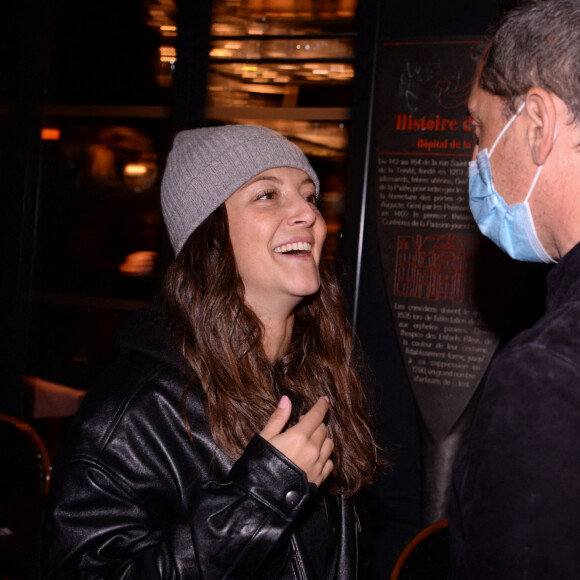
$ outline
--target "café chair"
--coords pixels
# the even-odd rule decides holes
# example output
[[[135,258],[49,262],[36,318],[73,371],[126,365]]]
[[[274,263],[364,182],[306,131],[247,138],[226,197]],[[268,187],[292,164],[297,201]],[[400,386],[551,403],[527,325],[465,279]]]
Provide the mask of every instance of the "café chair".
[[[449,553],[448,530],[448,520],[445,519],[434,523],[423,529],[408,543],[399,556],[391,573],[390,580],[447,580],[449,572]]]
[[[86,394],[85,390],[78,389],[52,382],[37,376],[23,376],[26,392],[32,400],[32,419],[72,417],[75,414],[82,400]]]
[[[30,558],[29,553],[34,532],[44,497],[49,489],[51,473],[51,461],[44,443],[33,427],[26,422],[15,417],[0,414],[0,579],[18,580],[23,577]]]

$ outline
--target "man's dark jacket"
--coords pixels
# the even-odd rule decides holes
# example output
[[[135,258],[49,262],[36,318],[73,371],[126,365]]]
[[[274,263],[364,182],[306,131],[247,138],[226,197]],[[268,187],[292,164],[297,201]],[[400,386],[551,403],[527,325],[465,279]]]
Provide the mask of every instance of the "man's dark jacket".
[[[313,580],[318,577],[308,562],[313,548],[304,545],[304,537],[295,531],[317,492],[301,470],[257,434],[236,463],[218,450],[211,436],[199,394],[190,391],[185,403],[193,441],[188,437],[180,405],[185,383],[184,360],[170,344],[168,334],[155,311],[145,311],[130,318],[119,338],[120,356],[82,403],[54,475],[39,534],[36,577],[47,579],[124,578],[217,580],[222,579],[256,580],[261,579]],[[329,539],[325,544],[330,570],[328,579],[349,580],[360,578],[357,549],[361,528],[353,501],[323,493]]]
[[[574,248],[549,272],[546,314],[531,328],[514,338],[491,365],[472,425],[456,461],[449,518],[453,580],[552,580],[577,580],[580,576],[580,244]]]

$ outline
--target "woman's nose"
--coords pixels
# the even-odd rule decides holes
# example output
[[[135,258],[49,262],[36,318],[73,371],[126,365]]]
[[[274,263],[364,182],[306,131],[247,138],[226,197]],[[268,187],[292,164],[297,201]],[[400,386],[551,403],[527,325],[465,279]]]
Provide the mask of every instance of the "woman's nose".
[[[309,226],[313,224],[316,221],[318,213],[316,208],[313,204],[299,195],[291,202],[291,207],[290,218],[293,223],[300,223]]]

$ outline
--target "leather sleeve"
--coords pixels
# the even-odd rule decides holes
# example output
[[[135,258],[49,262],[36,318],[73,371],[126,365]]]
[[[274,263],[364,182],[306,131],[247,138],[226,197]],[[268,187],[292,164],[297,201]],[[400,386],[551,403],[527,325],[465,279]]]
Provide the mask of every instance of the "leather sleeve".
[[[274,550],[316,487],[308,484],[305,474],[283,455],[257,434],[249,444],[243,455],[235,464],[230,473],[230,482],[222,485],[211,481],[195,489],[191,522],[192,533],[201,579],[234,579],[244,580],[257,577],[264,561]]]
[[[42,548],[43,569],[39,577],[58,580],[98,578],[181,579],[207,580],[256,578],[266,558],[270,556],[313,491],[303,472],[260,437],[256,435],[242,456],[234,465],[226,482],[195,482],[188,490],[180,490],[188,497],[184,503],[190,505],[190,514],[171,513],[173,503],[152,496],[147,504],[134,485],[128,485],[124,477],[92,458],[77,458],[67,466],[66,485],[56,490],[56,501],[47,511]],[[152,474],[145,472],[134,476],[146,478]]]
[[[115,473],[90,460],[77,459],[67,466],[66,484],[51,495],[43,515],[37,577],[45,579],[73,580],[98,579],[160,578],[174,579],[197,578],[188,523],[161,524],[162,520],[154,506],[144,506],[134,494]]]

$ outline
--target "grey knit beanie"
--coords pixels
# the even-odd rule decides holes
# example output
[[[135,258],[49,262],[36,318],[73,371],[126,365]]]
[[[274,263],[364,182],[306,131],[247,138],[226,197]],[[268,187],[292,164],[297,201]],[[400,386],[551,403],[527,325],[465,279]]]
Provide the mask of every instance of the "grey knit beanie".
[[[319,180],[303,152],[294,144],[278,133],[265,127],[248,125],[228,125],[184,131],[176,135],[167,163],[161,186],[161,202],[164,218],[173,248],[177,255],[193,231],[232,194],[254,176],[268,169],[279,167],[290,167],[303,170],[314,182],[318,194]]]

